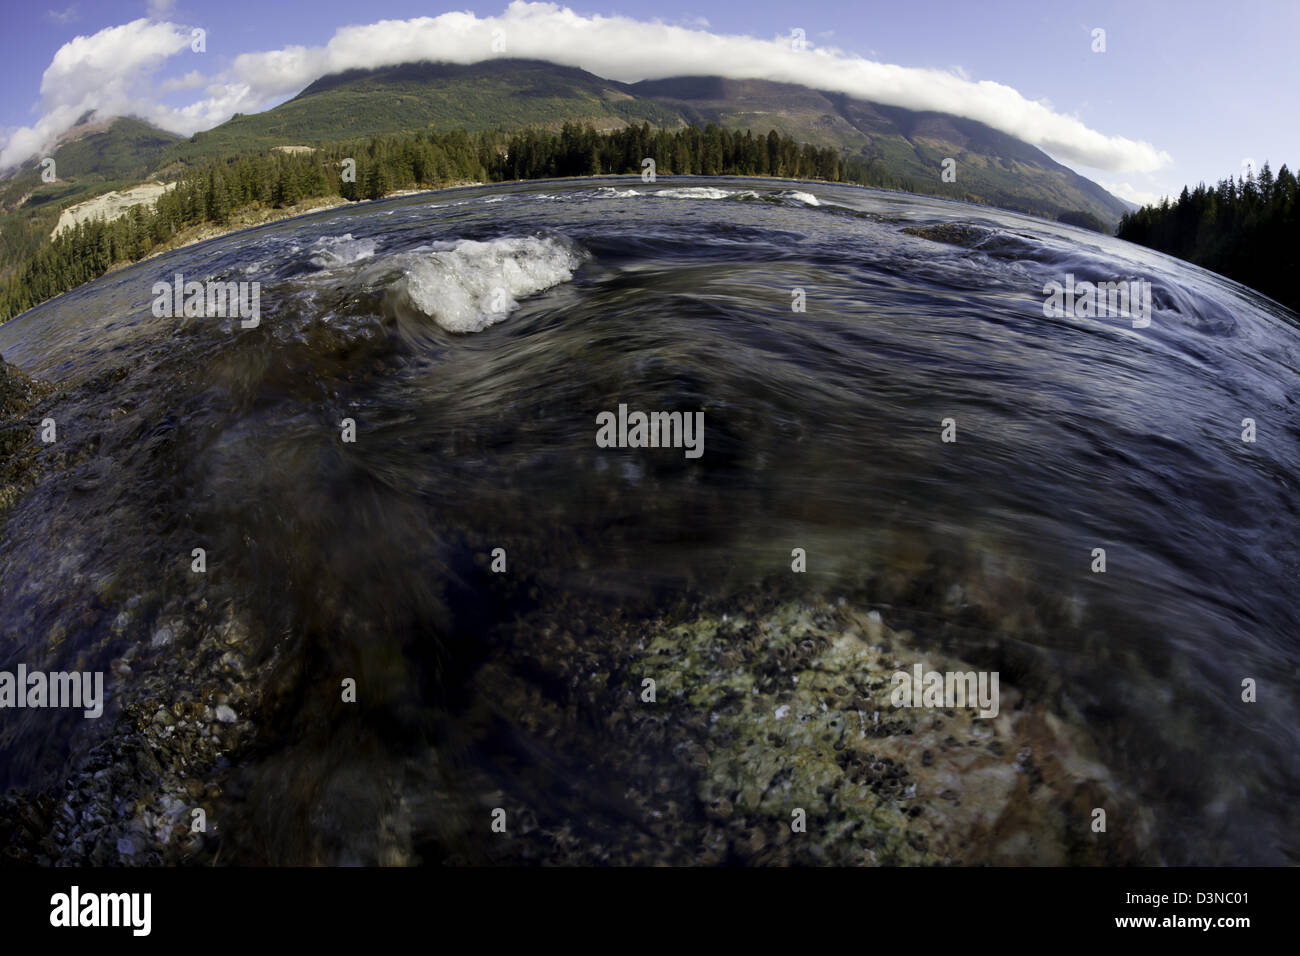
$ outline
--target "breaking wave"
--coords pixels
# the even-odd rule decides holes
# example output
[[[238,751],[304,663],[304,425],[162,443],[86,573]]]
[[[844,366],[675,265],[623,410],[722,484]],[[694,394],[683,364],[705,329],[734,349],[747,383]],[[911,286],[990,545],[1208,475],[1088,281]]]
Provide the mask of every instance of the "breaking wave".
[[[377,249],[376,240],[372,238],[354,239],[351,233],[335,237],[321,237],[310,248],[311,255],[310,260],[313,265],[325,269],[339,268],[374,256]]]
[[[744,199],[754,199],[759,198],[757,193],[751,190],[730,190],[713,187],[681,187],[657,190],[652,195],[662,198],[674,199],[719,200],[731,198]]]
[[[571,279],[586,255],[581,249],[565,240],[552,237],[504,237],[488,241],[464,240],[439,244],[409,253],[404,264],[404,276],[396,289],[408,304],[450,333],[474,333],[507,319],[520,305],[518,300],[544,291]]]

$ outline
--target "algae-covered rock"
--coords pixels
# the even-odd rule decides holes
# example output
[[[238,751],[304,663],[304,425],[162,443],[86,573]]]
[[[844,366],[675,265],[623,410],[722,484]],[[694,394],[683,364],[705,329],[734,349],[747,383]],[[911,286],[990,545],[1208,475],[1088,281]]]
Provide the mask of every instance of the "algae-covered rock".
[[[1133,856],[1145,831],[1107,769],[1090,759],[1088,739],[1041,706],[1027,705],[1016,690],[1002,685],[997,717],[983,719],[975,706],[940,709],[897,707],[891,700],[894,673],[910,676],[915,663],[938,672],[972,672],[971,665],[923,649],[911,634],[897,634],[857,609],[786,603],[762,615],[706,616],[654,638],[641,662],[647,674],[657,675],[660,694],[681,696],[709,717],[699,724],[708,761],[696,787],[699,801],[737,837],[757,831],[763,836],[749,841],[758,861],[810,858],[839,863],[1072,863],[1114,861]],[[1124,833],[1105,836],[1091,832],[1093,807],[1107,808],[1113,818],[1120,802],[1126,806]],[[807,831],[785,839],[794,811],[806,813]]]
[[[64,769],[0,800],[0,852],[10,862],[48,864],[309,863],[786,864],[875,865],[1151,862],[1148,819],[1095,753],[1086,726],[1050,680],[1019,689],[1003,679],[997,717],[983,720],[972,708],[900,708],[891,701],[891,679],[897,672],[978,670],[950,654],[978,630],[986,652],[1000,643],[991,621],[964,606],[1038,605],[978,575],[950,575],[967,583],[927,616],[914,583],[932,572],[933,557],[901,547],[873,588],[899,608],[793,596],[792,585],[700,603],[684,595],[656,610],[493,578],[507,613],[483,632],[479,650],[444,647],[433,632],[416,641],[354,616],[347,588],[324,588],[312,624],[287,612],[275,628],[251,614],[240,594],[249,581],[192,574],[187,560],[104,568],[82,523],[35,513],[28,503],[5,520],[52,521],[66,544],[60,561],[9,585],[18,606],[32,609],[5,638],[27,643],[30,663],[58,667],[73,632],[91,635],[82,651],[108,663],[111,705],[103,723],[76,737]],[[97,418],[54,446],[41,446],[35,429],[49,390],[5,366],[3,396],[14,445],[0,467],[14,494],[48,479],[51,501],[64,486],[96,482]],[[364,692],[355,711],[339,703],[339,676],[356,676]],[[37,615],[51,589],[80,611],[46,618]],[[485,824],[498,809],[506,810],[507,831],[495,835]],[[1096,809],[1107,811],[1108,832],[1092,832]],[[183,533],[168,550],[185,558],[191,541]],[[206,831],[191,828],[196,809],[206,814]]]
[[[19,415],[26,411],[31,405],[50,391],[49,386],[33,380],[14,365],[9,364],[0,355],[0,416],[6,418]]]
[[[850,604],[757,600],[726,611],[699,611],[648,622],[601,622],[581,641],[566,633],[535,635],[510,677],[502,664],[488,665],[485,681],[555,766],[579,752],[599,756],[599,777],[610,782],[599,809],[580,811],[589,825],[589,844],[565,849],[561,862],[879,865],[1132,863],[1148,859],[1150,822],[1127,791],[1097,759],[1083,723],[1001,682],[997,717],[981,718],[977,708],[914,708],[893,706],[892,676],[921,664],[929,672],[977,670]],[[551,809],[499,859],[546,859],[564,817]],[[1094,809],[1106,810],[1109,832],[1093,832]],[[518,801],[535,806],[539,795],[519,793]]]
[[[37,452],[36,429],[37,422],[30,414],[35,405],[54,390],[48,384],[36,381],[0,357],[0,516],[12,508],[26,488],[35,482]]]
[[[903,228],[901,232],[941,243],[973,248],[991,236],[993,230],[962,223],[943,223],[929,226]]]

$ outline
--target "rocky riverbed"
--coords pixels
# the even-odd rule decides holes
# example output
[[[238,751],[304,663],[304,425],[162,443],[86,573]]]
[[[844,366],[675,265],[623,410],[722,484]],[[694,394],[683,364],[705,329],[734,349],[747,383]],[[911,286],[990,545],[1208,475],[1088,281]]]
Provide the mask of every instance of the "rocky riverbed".
[[[402,645],[334,606],[344,659],[320,653],[309,634],[269,633],[228,586],[175,563],[154,575],[128,569],[69,579],[86,603],[82,624],[98,636],[78,660],[108,659],[111,704],[100,721],[71,724],[66,752],[32,759],[34,785],[14,788],[0,800],[0,852],[10,864],[131,865],[238,863],[903,864],[1134,863],[1151,861],[1150,822],[1131,792],[1102,761],[1079,716],[1048,695],[1029,697],[1003,682],[997,718],[981,719],[973,708],[898,708],[891,703],[891,676],[920,662],[938,672],[976,669],[856,601],[790,597],[788,586],[648,613],[545,595],[526,580],[514,586],[528,610],[493,625],[480,658],[440,677],[467,682],[473,693],[426,701],[432,719],[392,722],[410,691]],[[6,420],[2,458],[7,512],[20,505],[25,489],[86,466],[86,439],[69,441],[58,454],[37,441],[39,418],[60,402],[58,392],[5,365],[0,389]],[[61,622],[42,636],[8,632],[5,657],[55,665],[68,626]],[[361,703],[349,705],[338,690],[346,673],[361,676]],[[9,712],[5,736],[12,746],[30,729]],[[403,689],[371,708],[365,697],[386,684]],[[50,581],[22,581],[36,606]],[[1104,834],[1091,828],[1097,807],[1113,822]],[[506,832],[493,834],[488,823],[499,808]]]
[[[55,707],[0,709],[0,853],[9,863],[210,864],[1280,864],[1296,858],[1294,601],[1297,445],[1287,419],[1298,346],[1292,319],[1202,272],[1107,238],[991,210],[831,185],[721,179],[664,186],[600,180],[507,185],[403,198],[277,222],[135,263],[0,326],[0,669],[104,674],[103,717]],[[1151,281],[1151,323],[1044,315],[1043,287],[1066,274]],[[152,286],[175,277],[261,283],[260,325],[154,316]],[[705,449],[601,447],[597,416],[620,406],[703,415]],[[959,706],[895,707],[893,681],[915,669],[1000,676],[996,718]],[[509,313],[474,304],[496,286],[513,289]],[[1258,442],[1240,437],[1246,415],[1258,422]]]

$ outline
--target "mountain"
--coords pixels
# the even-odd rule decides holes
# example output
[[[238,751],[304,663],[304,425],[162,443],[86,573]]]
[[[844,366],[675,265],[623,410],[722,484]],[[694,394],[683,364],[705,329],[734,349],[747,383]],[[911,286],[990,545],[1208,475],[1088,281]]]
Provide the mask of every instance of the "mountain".
[[[92,197],[136,184],[157,171],[167,150],[184,139],[138,119],[127,117],[102,120],[87,113],[48,154],[54,159],[55,182],[43,182],[41,161],[35,158],[0,175],[0,280],[4,277],[17,259],[41,246],[59,217],[60,210]]]
[[[625,83],[603,79],[580,69],[538,61],[502,59],[467,65],[417,63],[373,70],[354,70],[321,78],[292,99],[264,113],[240,116],[168,149],[166,159],[190,163],[245,150],[318,143],[424,130],[510,131],[531,127],[558,129],[565,122],[587,123],[600,130],[644,123],[667,128],[714,123],[733,130],[790,134],[796,141],[839,148],[866,161],[879,163],[915,191],[990,204],[1056,218],[1063,213],[1087,213],[1111,229],[1128,205],[1052,159],[1041,150],[979,122],[941,113],[912,111],[791,84],[704,76]],[[942,183],[940,176],[944,158],[956,159],[956,183]]]
[[[136,181],[155,169],[169,148],[184,139],[131,116],[100,121],[89,113],[75,126],[61,137],[59,142],[48,154],[55,159],[57,179],[65,185]],[[0,205],[18,182],[38,189],[42,185],[40,160],[34,158],[21,166],[8,170],[0,178]]]
[[[711,122],[736,131],[774,129],[799,141],[821,146],[835,146],[883,165],[895,175],[912,179],[917,191],[975,200],[1002,207],[1043,213],[1053,218],[1065,211],[1089,212],[1110,228],[1129,207],[1098,185],[1056,162],[1041,150],[979,122],[947,114],[915,111],[855,99],[841,93],[819,91],[792,84],[703,76],[639,82],[625,87],[631,94],[675,109],[686,121],[701,125]],[[956,183],[944,185],[939,178],[944,158],[956,159]]]
[[[131,117],[104,122],[88,114],[53,151],[59,181],[43,184],[35,159],[0,180],[0,272],[47,237],[61,209],[94,196],[154,178],[169,179],[187,167],[221,157],[288,146],[308,146],[422,131],[512,132],[532,127],[557,130],[565,123],[587,124],[599,130],[644,124],[669,129],[712,123],[736,131],[789,134],[796,142],[841,149],[846,157],[889,175],[875,178],[917,192],[983,203],[1111,230],[1129,206],[1032,146],[976,121],[941,113],[912,111],[791,84],[707,76],[681,77],[627,84],[601,78],[581,69],[532,60],[498,59],[471,65],[416,63],[371,70],[355,70],[320,78],[290,100],[262,113],[238,116],[185,140]],[[956,183],[940,181],[944,159],[956,160]]]
[[[676,110],[628,93],[625,84],[605,80],[579,69],[526,60],[497,60],[466,66],[435,63],[416,63],[375,70],[354,70],[321,78],[285,103],[263,113],[237,116],[170,149],[168,159],[193,163],[225,154],[280,145],[303,145],[433,129],[443,133],[461,128],[471,133],[495,130],[520,130],[530,127],[559,129],[564,122],[584,122],[600,130],[647,122],[653,126],[680,127],[684,122]]]
[[[37,158],[8,171],[0,180],[0,213],[22,212],[24,219],[40,218],[46,234],[53,222],[45,223],[46,218],[57,219],[60,209],[93,196],[137,183],[155,171],[167,149],[183,139],[141,120],[127,117],[101,121],[89,114],[62,137],[49,154],[54,160],[55,182],[47,183],[42,180],[42,162]],[[0,241],[15,242],[12,222],[0,225]]]

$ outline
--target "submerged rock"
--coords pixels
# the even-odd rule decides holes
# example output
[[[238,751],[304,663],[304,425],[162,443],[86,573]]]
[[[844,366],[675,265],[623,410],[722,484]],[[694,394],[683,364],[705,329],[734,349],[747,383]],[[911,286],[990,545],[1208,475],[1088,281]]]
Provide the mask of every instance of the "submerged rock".
[[[935,225],[920,227],[907,227],[900,230],[904,233],[937,242],[969,248],[974,248],[993,235],[993,230],[964,223],[941,223]]]
[[[0,356],[0,516],[12,508],[25,489],[34,483],[38,469],[35,465],[38,449],[36,438],[38,420],[31,420],[28,413],[42,399],[54,390],[52,386],[32,379],[15,366],[7,363]]]
[[[574,837],[574,823],[540,807],[495,859],[588,863],[915,865],[952,864],[1108,864],[1150,861],[1150,821],[1125,786],[1099,761],[1083,722],[1002,684],[999,715],[981,719],[974,708],[902,708],[891,705],[891,676],[922,661],[929,670],[966,672],[976,669],[854,607],[795,601],[643,622],[608,623],[580,642],[562,632],[543,642],[533,622],[534,640],[515,665],[489,664],[480,679],[552,767],[599,760],[609,792],[587,794],[583,822],[588,842]],[[1093,833],[1094,809],[1105,809],[1110,831]],[[517,801],[535,806],[536,797],[519,791]],[[646,680],[654,680],[654,702],[646,701]],[[490,798],[510,804],[510,791]]]
[[[781,852],[764,843],[754,848],[757,862],[1058,864],[1133,861],[1146,835],[1119,783],[1092,757],[1089,739],[1040,704],[1027,704],[1016,689],[1002,687],[998,716],[982,719],[975,708],[898,708],[891,703],[892,675],[909,675],[915,662],[940,672],[973,672],[971,665],[921,647],[913,635],[894,632],[856,609],[786,604],[761,615],[702,619],[655,638],[643,662],[647,672],[663,674],[660,685],[710,716],[696,725],[707,760],[697,784],[696,795],[705,807],[729,807],[726,826],[730,842],[759,830],[767,841],[779,830],[787,831],[794,808],[807,812],[807,832],[780,838]],[[1092,834],[1092,808],[1123,805],[1128,813],[1123,834]]]
[[[39,399],[53,390],[49,385],[33,380],[14,365],[9,364],[0,355],[0,414],[7,416],[15,416],[20,415]]]
[[[64,770],[0,799],[0,851],[10,863],[132,865],[231,863],[921,864],[1153,863],[1147,819],[1121,782],[1098,760],[1084,721],[1066,710],[1059,694],[1003,683],[998,717],[981,720],[972,709],[902,709],[890,703],[891,676],[919,662],[938,672],[978,669],[943,652],[952,637],[941,628],[929,637],[889,627],[894,611],[765,593],[645,613],[570,596],[538,597],[530,582],[496,596],[522,614],[505,616],[486,633],[484,654],[455,669],[420,675],[419,648],[448,638],[431,630],[417,642],[396,639],[376,622],[356,620],[345,589],[327,589],[316,627],[287,612],[275,631],[248,610],[239,577],[224,583],[191,573],[187,560],[104,569],[80,556],[20,589],[57,587],[86,595],[82,617],[55,620],[35,652],[59,654],[72,627],[101,635],[91,649],[111,663],[111,711],[73,740]],[[0,459],[6,486],[21,489],[90,459],[93,441],[42,448],[30,418],[50,390],[3,365],[5,428],[18,428]],[[926,567],[900,549],[879,593],[907,595]],[[339,677],[361,674],[361,706],[339,709]],[[506,834],[494,834],[486,823],[498,807],[508,814]],[[1092,832],[1093,810],[1106,809],[1110,832]],[[467,701],[453,702],[460,685],[475,688]],[[959,592],[944,600],[961,603],[981,596]],[[205,830],[192,829],[195,810],[203,810]],[[188,556],[183,537],[170,550]]]
[[[1057,254],[1030,236],[963,223],[942,223],[937,225],[903,228],[901,232],[935,242],[973,250],[997,258],[1016,260],[1026,259],[1047,262],[1055,261]]]

